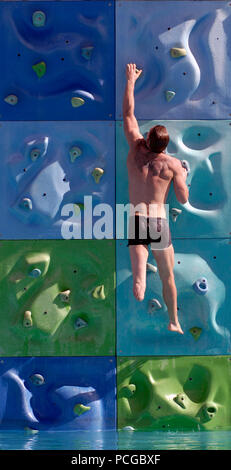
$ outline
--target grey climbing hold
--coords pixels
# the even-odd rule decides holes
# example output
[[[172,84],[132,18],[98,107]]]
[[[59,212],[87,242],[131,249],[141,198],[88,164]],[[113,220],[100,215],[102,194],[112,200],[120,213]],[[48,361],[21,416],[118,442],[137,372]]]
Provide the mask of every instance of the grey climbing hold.
[[[193,285],[193,287],[196,293],[200,295],[205,295],[208,291],[208,282],[206,278],[199,278]]]
[[[84,328],[88,325],[86,321],[79,317],[79,319],[78,317],[75,323],[75,329],[78,330]]]
[[[177,218],[182,212],[182,210],[175,208],[171,208],[170,210],[170,214],[173,221],[174,222],[176,222]]]
[[[151,264],[152,263],[147,263],[146,268],[147,271],[150,272],[156,273],[157,271],[157,267]]]
[[[41,153],[40,149],[35,148],[33,149],[32,149],[30,153],[30,157],[32,161],[36,161],[39,157]]]
[[[36,278],[40,276],[41,274],[41,270],[37,268],[34,268],[29,274],[30,277]]]
[[[86,60],[90,60],[92,56],[92,54],[94,47],[92,46],[86,46],[88,47],[83,47],[81,50],[81,54]]]
[[[99,183],[101,178],[104,173],[104,170],[100,168],[96,168],[92,171],[92,175],[96,183]]]
[[[34,375],[30,376],[30,381],[36,386],[40,386],[44,384],[45,382],[45,381],[44,377],[40,374],[32,374]]]
[[[185,49],[183,48],[173,47],[175,48],[171,48],[170,52],[172,57],[175,58],[179,58],[187,55],[187,53]]]
[[[23,198],[21,204],[21,205],[24,209],[31,210],[32,210],[32,203],[31,199],[27,198]]]
[[[4,100],[5,102],[13,106],[17,104],[18,102],[18,97],[16,95],[12,94],[9,95],[4,98]]]
[[[181,163],[182,167],[185,168],[188,174],[190,173],[190,166],[187,160],[182,160]]]
[[[37,27],[41,27],[45,25],[46,20],[46,16],[44,12],[38,10],[33,13],[32,18],[33,25]]]
[[[180,407],[184,409],[186,408],[185,403],[186,399],[186,395],[182,393],[180,393],[176,395],[173,399]]]
[[[151,316],[152,315],[157,311],[161,309],[162,309],[162,305],[160,303],[157,299],[152,299],[149,301],[148,308],[148,312]]]
[[[68,303],[70,299],[70,295],[71,291],[70,290],[66,290],[60,293],[60,300],[63,302]]]
[[[90,406],[86,406],[82,404],[76,404],[74,407],[74,413],[78,415],[79,416],[86,412],[90,410],[91,408]]]
[[[26,328],[31,328],[33,325],[32,316],[30,311],[25,311],[24,316],[23,322],[23,326]]]
[[[82,153],[81,149],[79,147],[75,146],[74,146],[69,150],[69,154],[70,156],[71,162],[74,162],[77,157],[79,157]]]
[[[174,91],[168,90],[166,91],[165,92],[165,96],[167,101],[169,102],[175,97],[176,93]]]

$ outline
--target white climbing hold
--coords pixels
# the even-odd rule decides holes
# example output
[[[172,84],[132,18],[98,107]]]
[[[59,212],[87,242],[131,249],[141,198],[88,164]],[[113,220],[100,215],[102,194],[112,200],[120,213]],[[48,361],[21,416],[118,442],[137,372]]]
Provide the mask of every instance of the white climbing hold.
[[[66,291],[62,291],[60,294],[60,300],[63,302],[68,303],[70,299],[70,295],[71,291],[69,290],[64,290]]]
[[[31,199],[27,198],[23,198],[21,204],[22,207],[28,210],[32,210],[32,203]]]
[[[181,164],[183,168],[185,168],[188,174],[190,173],[190,166],[187,160],[181,160]]]
[[[30,311],[25,311],[24,316],[23,322],[23,326],[26,328],[31,328],[33,325],[32,316]]]
[[[16,95],[12,94],[11,94],[6,97],[4,99],[5,102],[13,106],[17,104],[18,102],[18,97]]]
[[[146,267],[147,271],[151,272],[156,273],[158,269],[156,269],[158,268],[150,263],[147,263]]]
[[[149,302],[148,309],[148,313],[151,315],[155,314],[154,313],[162,308],[162,306],[158,300],[156,299],[151,299]]]
[[[175,208],[171,208],[170,210],[170,214],[173,221],[174,222],[176,222],[177,218],[182,212],[182,210]]]
[[[174,91],[168,90],[166,91],[165,92],[165,96],[167,101],[169,102],[175,97],[176,93]]]
[[[127,431],[134,431],[135,429],[131,426],[124,426],[126,427],[122,428],[122,430]]]

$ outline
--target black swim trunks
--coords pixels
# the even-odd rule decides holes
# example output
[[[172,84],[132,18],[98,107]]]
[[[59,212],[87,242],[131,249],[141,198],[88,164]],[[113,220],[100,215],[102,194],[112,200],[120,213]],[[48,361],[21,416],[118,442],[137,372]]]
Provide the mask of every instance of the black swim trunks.
[[[134,245],[148,245],[152,243],[151,249],[164,249],[170,246],[172,242],[171,239],[171,235],[167,219],[159,217],[148,217],[137,214],[129,217],[129,237],[127,246]]]

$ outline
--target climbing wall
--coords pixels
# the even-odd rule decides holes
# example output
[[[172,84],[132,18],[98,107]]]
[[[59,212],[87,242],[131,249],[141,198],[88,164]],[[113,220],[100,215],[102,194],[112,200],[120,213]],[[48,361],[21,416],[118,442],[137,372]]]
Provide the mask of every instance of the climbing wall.
[[[230,275],[231,228],[230,223],[230,112],[231,106],[229,32],[231,9],[227,1],[132,1],[98,0],[24,1],[0,1],[0,53],[2,72],[0,79],[0,214],[0,430],[21,430],[29,436],[45,431],[100,431],[131,430],[200,430],[226,429],[231,426],[229,399],[231,370]],[[166,125],[170,135],[168,154],[188,162],[190,170],[187,180],[190,196],[187,205],[178,204],[171,187],[168,202],[170,209],[170,224],[175,252],[174,270],[178,294],[178,313],[185,335],[167,331],[168,317],[156,264],[150,252],[147,269],[147,288],[144,302],[138,303],[132,295],[132,274],[126,237],[120,240],[120,226],[116,217],[116,203],[128,204],[126,156],[128,150],[122,123],[122,102],[125,80],[124,67],[131,60],[144,70],[136,85],[136,113],[143,136],[157,123]],[[109,231],[104,219],[96,225],[107,204],[112,225]],[[85,197],[92,196],[92,204]]]

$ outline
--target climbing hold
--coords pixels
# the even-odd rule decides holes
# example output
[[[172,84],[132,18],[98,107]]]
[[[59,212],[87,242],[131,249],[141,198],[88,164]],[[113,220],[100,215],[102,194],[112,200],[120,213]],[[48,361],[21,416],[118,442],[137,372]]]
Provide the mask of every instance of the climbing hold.
[[[165,92],[165,96],[167,101],[170,102],[174,97],[176,93],[174,91],[168,90],[166,91]]]
[[[71,291],[69,290],[67,290],[60,293],[60,300],[63,302],[68,303],[70,299],[70,295]]]
[[[71,103],[73,107],[77,107],[76,108],[81,106],[85,103],[84,99],[83,99],[79,97],[72,97],[71,99]]]
[[[75,146],[73,146],[69,151],[70,159],[71,157],[71,162],[74,162],[76,158],[80,156],[82,153],[81,149],[79,147]]]
[[[44,12],[42,11],[35,11],[32,16],[32,21],[34,26],[39,27],[44,26],[44,25],[46,21],[46,16]]]
[[[190,166],[187,160],[182,160],[181,163],[182,167],[185,168],[188,174],[190,173]]]
[[[204,405],[201,410],[203,418],[207,421],[213,419],[217,411],[217,407],[213,403],[209,404],[208,403]]]
[[[39,431],[35,429],[27,427],[25,427],[24,430],[25,431],[32,434],[37,434]]]
[[[32,203],[31,199],[27,198],[23,198],[21,204],[22,207],[29,210],[32,210]]]
[[[86,321],[85,321],[81,318],[80,317],[78,318],[77,319],[75,323],[75,328],[76,330],[81,329],[87,326],[88,325]]]
[[[79,416],[88,411],[92,408],[91,407],[83,405],[84,404],[76,404],[74,407],[74,413],[78,415]]]
[[[33,149],[32,149],[30,153],[30,156],[32,161],[36,161],[39,157],[41,153],[40,149],[35,149],[37,148]]]
[[[123,397],[126,398],[131,398],[134,394],[136,390],[136,386],[134,384],[130,384],[122,388],[121,392]]]
[[[23,324],[23,325],[25,328],[29,328],[33,326],[33,323],[31,313],[30,311],[25,311],[24,315]]]
[[[18,97],[16,95],[12,94],[9,95],[4,98],[4,100],[5,102],[13,106],[17,104],[18,102]]]
[[[127,431],[133,431],[136,429],[131,426],[124,426],[126,427],[122,428],[122,430]]]
[[[46,63],[43,61],[42,61],[38,63],[33,65],[32,68],[40,79],[46,72]]]
[[[100,183],[99,182],[101,178],[104,173],[104,170],[100,168],[95,168],[92,173],[92,177],[93,176],[96,183]]]
[[[150,272],[156,273],[157,271],[157,267],[151,264],[152,263],[147,263],[146,268],[147,271]]]
[[[176,395],[173,399],[179,406],[185,409],[186,408],[185,404],[185,400],[186,396],[182,393],[180,393]]]
[[[83,47],[81,50],[81,54],[86,60],[90,60],[91,58],[94,47],[92,46],[86,46],[88,47]]]
[[[142,69],[140,69],[136,68],[136,72],[137,74],[141,72],[140,77],[142,73]],[[139,77],[138,76],[138,78],[139,78]]]
[[[193,285],[193,287],[196,293],[200,295],[205,295],[208,291],[208,282],[206,278],[199,278]]]
[[[104,285],[99,285],[101,286],[97,286],[94,290],[92,294],[92,295],[95,299],[99,299],[104,300],[105,298]]]
[[[175,208],[171,208],[170,210],[170,214],[173,221],[174,222],[176,222],[177,218],[182,212],[182,210]]]
[[[171,48],[170,52],[172,57],[175,58],[177,58],[182,57],[187,55],[187,53],[185,49],[183,48],[173,47],[175,48]]]
[[[43,385],[45,382],[45,381],[44,377],[40,374],[32,374],[34,375],[30,376],[30,380],[34,385],[39,386]]]
[[[195,341],[197,341],[199,338],[202,332],[202,329],[198,327],[194,327],[190,328],[189,332],[191,333]]]
[[[74,212],[75,216],[79,216],[79,215],[82,209],[83,211],[84,209],[84,204],[82,203],[75,203],[73,204]]]
[[[154,313],[162,308],[162,306],[158,300],[156,299],[152,299],[149,301],[148,308],[148,313],[151,315],[155,314]]]
[[[34,278],[36,278],[40,276],[41,274],[41,270],[37,268],[35,268],[29,273],[29,277],[30,276]]]

